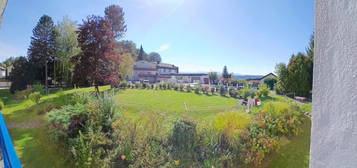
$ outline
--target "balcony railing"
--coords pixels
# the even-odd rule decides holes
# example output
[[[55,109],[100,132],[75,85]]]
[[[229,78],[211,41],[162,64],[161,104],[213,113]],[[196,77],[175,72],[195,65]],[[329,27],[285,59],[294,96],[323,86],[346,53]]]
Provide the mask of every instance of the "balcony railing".
[[[0,111],[0,139],[1,151],[2,155],[3,167],[8,168],[22,168],[21,162],[20,161],[16,153],[10,136],[4,119],[2,114]]]

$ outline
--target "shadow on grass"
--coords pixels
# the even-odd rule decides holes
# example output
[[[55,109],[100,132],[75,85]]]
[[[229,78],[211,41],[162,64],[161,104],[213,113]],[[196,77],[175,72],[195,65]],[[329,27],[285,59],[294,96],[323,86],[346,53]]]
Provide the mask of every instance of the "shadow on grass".
[[[58,168],[65,167],[73,167],[69,165],[73,165],[70,160],[69,155],[64,149],[63,146],[61,148],[57,143],[50,139],[50,137],[47,132],[45,128],[18,128],[14,129],[10,129],[10,133],[13,138],[13,141],[16,147],[16,151],[24,167],[32,167],[41,168],[54,167]]]

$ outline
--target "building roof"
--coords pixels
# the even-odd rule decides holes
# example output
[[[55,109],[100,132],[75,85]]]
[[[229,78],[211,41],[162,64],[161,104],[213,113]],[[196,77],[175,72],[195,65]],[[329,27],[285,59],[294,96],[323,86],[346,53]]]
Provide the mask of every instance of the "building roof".
[[[275,77],[277,76],[273,73],[269,73],[269,74],[262,76],[264,77],[256,78],[252,78],[246,79],[247,81],[254,80],[261,80],[271,75],[275,76]]]
[[[181,73],[177,74],[171,74],[174,76],[206,76],[209,74],[205,73]]]
[[[159,67],[170,68],[177,68],[175,65],[171,64],[164,63],[160,63],[156,65]]]

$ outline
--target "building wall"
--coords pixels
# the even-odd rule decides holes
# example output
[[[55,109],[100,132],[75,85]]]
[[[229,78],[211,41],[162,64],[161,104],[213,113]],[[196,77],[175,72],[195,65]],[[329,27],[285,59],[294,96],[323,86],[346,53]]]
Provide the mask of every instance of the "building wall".
[[[270,77],[276,77],[272,74],[269,74],[269,75],[260,80],[260,84],[264,84],[264,80]]]
[[[357,1],[355,0],[316,0],[315,38],[314,72],[313,95],[312,131],[311,142],[310,168],[357,168],[357,64]]]
[[[3,78],[7,77],[6,76],[6,71],[4,70],[0,70],[0,79]]]

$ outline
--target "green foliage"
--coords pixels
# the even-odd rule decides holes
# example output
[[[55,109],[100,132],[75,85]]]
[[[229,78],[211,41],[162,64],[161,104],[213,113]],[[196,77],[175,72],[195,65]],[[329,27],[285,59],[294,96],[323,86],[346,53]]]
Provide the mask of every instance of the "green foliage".
[[[62,86],[63,82],[64,83],[68,86],[68,85],[72,84],[72,74],[75,64],[75,62],[73,62],[72,57],[76,55],[80,52],[80,47],[78,46],[76,22],[71,20],[67,17],[63,17],[62,21],[58,23],[55,29],[57,35],[55,39],[56,50],[55,53],[57,60],[55,64],[56,82],[57,82]]]
[[[290,91],[288,77],[288,69],[286,65],[287,64],[281,63],[280,63],[275,66],[276,71],[277,76],[278,74],[277,82],[275,86],[275,89],[278,94],[284,94],[289,92]]]
[[[208,94],[209,90],[209,86],[204,86],[202,87],[202,91],[204,94]]]
[[[37,104],[39,103],[41,96],[42,95],[38,92],[34,92],[32,93],[28,96],[31,101]]]
[[[31,65],[27,58],[24,57],[20,57],[13,63],[13,67],[9,77],[9,79],[11,82],[10,92],[13,93],[14,93],[17,91],[21,91],[26,89],[27,87],[27,85],[31,84],[33,80],[32,78],[32,74]]]
[[[232,112],[226,112],[218,115],[217,116],[214,122],[214,126],[217,131],[222,133],[223,134],[228,137],[235,137],[239,136],[244,129],[248,127],[252,120],[250,115],[246,113]]]
[[[172,150],[175,160],[179,159],[180,160],[190,160],[195,156],[193,156],[195,152],[194,151],[196,144],[197,134],[196,129],[196,125],[193,121],[185,120],[179,120],[174,123],[174,127],[173,128],[172,133],[169,138],[169,143],[172,147]]]
[[[33,92],[37,92],[41,94],[42,95],[43,95],[47,92],[46,91],[43,85],[39,83],[37,83],[33,85],[32,88]]]
[[[269,77],[264,80],[264,84],[265,84],[270,88],[268,89],[273,90],[275,87],[276,82],[277,84],[277,78],[275,77]]]
[[[106,151],[99,147],[97,147],[102,145],[106,142],[105,135],[101,132],[90,129],[87,134],[83,134],[80,130],[79,133],[78,138],[73,139],[70,143],[71,147],[71,152],[74,156],[73,159],[75,163],[76,167],[83,168],[89,168],[106,167],[110,167],[110,160],[106,158],[104,159],[101,157],[106,154]]]
[[[200,94],[200,87],[199,86],[195,86],[194,89],[195,94]]]
[[[256,93],[257,97],[261,98],[266,97],[269,95],[269,89],[267,85],[265,84],[262,85],[258,88],[260,89],[256,91]]]
[[[278,136],[285,135],[297,135],[299,132],[299,124],[301,124],[302,120],[302,115],[303,115],[302,111],[299,106],[292,104],[285,103],[281,102],[276,102],[274,103],[266,103],[263,107],[262,111],[259,113],[258,118],[258,125],[266,130],[272,135]]]
[[[134,119],[125,117],[121,117],[112,124],[113,131],[113,135],[115,150],[114,154],[115,158],[113,158],[115,167],[140,167],[144,165],[148,167],[162,167],[169,166],[172,162],[169,155],[166,143],[166,136],[163,131],[161,121],[163,120],[163,116],[158,113],[153,113],[149,112],[144,118],[138,119]]]
[[[226,96],[227,92],[227,89],[223,86],[221,86],[219,90],[220,92],[221,97],[222,96]]]
[[[127,88],[128,84],[126,81],[122,81],[121,83],[120,81],[119,88],[123,89]]]
[[[15,95],[14,95],[16,99],[19,99],[17,100],[22,99],[27,99],[29,95],[33,92],[32,89],[24,89],[26,90],[16,91],[15,90]]]
[[[239,91],[233,88],[230,88],[229,91],[229,95],[234,98],[237,98],[239,95]]]
[[[55,26],[53,21],[51,17],[44,14],[39,20],[36,26],[33,30],[33,35],[31,38],[31,42],[28,51],[28,61],[31,67],[31,72],[33,72],[33,76],[30,78],[42,82],[46,81],[47,75],[44,75],[45,68],[52,67],[54,66],[54,56],[56,51],[56,47],[55,40],[58,34],[55,30]],[[48,75],[48,76],[54,77],[53,71],[48,71]],[[24,80],[26,79],[21,79]]]
[[[179,86],[180,91],[184,91],[184,86],[185,85],[181,84]]]
[[[160,63],[162,60],[160,54],[156,52],[152,52],[148,54],[147,61],[151,62]]]
[[[189,92],[193,91],[192,90],[192,87],[189,85],[186,86],[186,91]]]
[[[70,138],[78,137],[79,131],[84,129],[84,124],[86,119],[85,112],[85,106],[81,104],[76,104],[74,105],[66,105],[59,109],[54,109],[47,113],[46,117],[48,124],[49,122],[50,131],[54,137],[54,139],[64,139],[66,143],[69,143]]]
[[[217,72],[209,72],[208,75],[209,79],[211,84],[215,84],[218,83],[219,79]]]
[[[0,98],[0,110],[4,109],[4,104],[2,100]]]
[[[239,90],[239,94],[243,99],[247,99],[250,95],[251,97],[251,92],[250,88],[246,87],[242,88],[244,89]]]
[[[212,95],[216,92],[216,88],[215,87],[211,87],[210,91]]]

